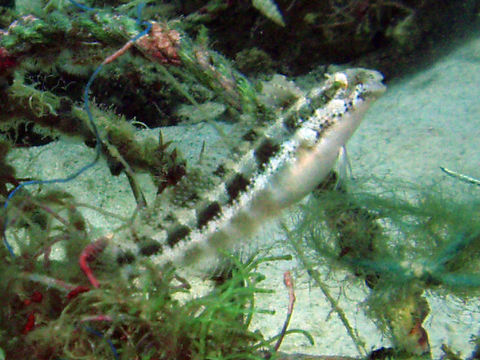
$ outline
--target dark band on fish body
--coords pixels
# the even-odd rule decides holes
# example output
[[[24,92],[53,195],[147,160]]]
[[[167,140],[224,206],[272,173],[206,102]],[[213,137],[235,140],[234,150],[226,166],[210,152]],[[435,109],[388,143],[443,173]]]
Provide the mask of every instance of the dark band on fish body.
[[[152,255],[161,253],[163,250],[162,246],[159,242],[152,239],[151,239],[141,242],[143,243],[139,245],[139,251],[140,255],[145,256],[150,256]]]
[[[167,244],[171,247],[172,247],[185,238],[190,234],[191,230],[188,226],[182,225],[176,225],[172,230],[168,232],[167,240]]]
[[[283,125],[286,130],[290,133],[293,133],[300,127],[301,121],[299,121],[299,118],[297,114],[292,113],[283,120]]]
[[[229,203],[231,203],[235,200],[236,200],[239,194],[245,191],[250,184],[250,180],[246,178],[241,174],[237,173],[227,182],[226,187],[227,194],[229,195]]]
[[[276,155],[280,149],[280,145],[269,138],[265,138],[262,142],[254,151],[254,152],[259,168],[263,169],[265,165],[270,161],[270,159]]]
[[[209,222],[216,217],[221,213],[221,208],[220,204],[216,201],[213,201],[199,211],[198,210],[197,217],[197,228],[201,229],[203,227]]]

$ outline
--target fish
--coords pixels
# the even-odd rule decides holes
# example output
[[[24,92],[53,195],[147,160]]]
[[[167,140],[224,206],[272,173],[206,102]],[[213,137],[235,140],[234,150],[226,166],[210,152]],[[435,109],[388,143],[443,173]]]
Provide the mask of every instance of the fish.
[[[381,72],[360,68],[338,71],[328,76],[323,84],[299,96],[288,109],[281,112],[273,123],[254,133],[251,149],[231,162],[224,181],[206,194],[200,194],[202,206],[176,214],[176,223],[155,236],[156,240],[163,244],[161,252],[153,257],[157,264],[189,265],[210,256],[214,256],[218,251],[247,241],[260,227],[279,216],[288,208],[301,200],[315,189],[333,169],[340,154],[360,124],[369,106],[386,91]]]

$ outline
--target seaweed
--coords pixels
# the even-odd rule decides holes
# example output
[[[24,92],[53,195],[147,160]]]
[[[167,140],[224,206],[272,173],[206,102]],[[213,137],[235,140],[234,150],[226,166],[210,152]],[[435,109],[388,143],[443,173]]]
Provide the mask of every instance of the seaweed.
[[[363,306],[366,313],[394,346],[389,350],[369,352],[369,358],[431,358],[428,336],[423,324],[427,316],[436,317],[430,310],[427,293],[443,297],[452,296],[464,301],[477,297],[480,290],[479,265],[479,240],[478,201],[471,199],[462,201],[451,196],[446,191],[439,188],[420,188],[415,184],[381,184],[376,191],[362,189],[360,183],[336,186],[336,176],[333,172],[330,179],[321,184],[315,193],[294,217],[293,224],[283,226],[292,248],[301,265],[328,299],[334,312],[339,316],[361,354],[368,356],[363,343],[354,330],[324,281],[325,268],[339,272],[343,270],[353,275],[340,280],[338,285],[344,287],[349,282],[361,280],[365,283],[368,293]]]

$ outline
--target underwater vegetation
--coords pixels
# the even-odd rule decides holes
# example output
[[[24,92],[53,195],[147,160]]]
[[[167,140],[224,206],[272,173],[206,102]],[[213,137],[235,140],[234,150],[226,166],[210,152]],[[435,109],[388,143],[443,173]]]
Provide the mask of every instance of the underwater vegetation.
[[[376,191],[366,191],[355,185],[348,191],[338,186],[331,180],[322,183],[311,198],[294,216],[291,224],[283,225],[295,256],[320,288],[342,320],[350,335],[360,349],[363,345],[360,339],[362,335],[355,332],[332,296],[322,274],[345,270],[355,278],[364,281],[369,291],[363,306],[367,314],[390,340],[393,348],[383,348],[370,353],[369,358],[431,358],[427,331],[421,326],[428,316],[434,318],[436,314],[431,312],[426,293],[441,296],[453,296],[466,302],[478,297],[480,279],[478,275],[480,247],[479,235],[478,200],[461,201],[439,189],[422,189],[413,184],[381,184]],[[442,349],[445,353],[442,359],[461,359],[453,350],[444,345]],[[476,359],[479,355],[478,347],[467,359]]]
[[[340,354],[329,356],[280,353],[283,338],[293,335],[316,341],[306,330],[289,328],[289,320],[295,316],[295,281],[287,271],[284,278],[285,288],[276,290],[289,299],[288,309],[274,309],[287,317],[275,336],[267,337],[251,326],[255,314],[272,312],[257,306],[257,296],[278,296],[261,284],[265,277],[259,265],[295,258],[327,298],[356,345],[359,359],[407,359],[430,358],[428,335],[423,325],[430,312],[426,292],[450,295],[466,301],[478,296],[479,239],[478,202],[461,202],[441,192],[415,189],[416,198],[403,198],[398,184],[380,194],[338,185],[334,173],[318,187],[307,202],[294,209],[292,221],[284,226],[287,248],[282,256],[239,255],[220,250],[218,263],[202,272],[210,286],[201,293],[196,287],[198,276],[172,264],[159,264],[154,258],[186,237],[189,230],[180,221],[185,209],[196,213],[199,230],[218,215],[220,207],[214,201],[203,207],[202,196],[224,180],[231,202],[249,185],[243,177],[232,177],[226,163],[206,170],[203,148],[196,161],[189,162],[160,132],[156,139],[137,137],[139,128],[204,122],[216,127],[230,153],[246,152],[240,141],[255,143],[265,126],[283,117],[291,128],[313,109],[294,107],[305,91],[282,75],[268,76],[280,68],[291,74],[301,73],[319,61],[318,48],[326,47],[325,59],[341,60],[390,43],[400,44],[395,50],[403,54],[419,46],[425,35],[419,26],[430,19],[426,14],[430,1],[220,1],[125,1],[22,0],[1,2],[0,11],[0,223],[3,245],[0,250],[0,359],[348,359]],[[96,150],[91,162],[74,167],[66,178],[39,179],[16,168],[10,158],[13,148],[37,146],[70,138]],[[112,176],[126,176],[137,206],[126,217],[85,202],[60,187],[99,165],[104,158]],[[323,282],[323,270],[347,272],[352,276],[341,281],[365,282],[369,292],[364,309],[391,344],[381,349],[365,349],[358,329],[354,328]],[[116,224],[109,233],[98,236],[83,212],[86,208]],[[333,77],[332,87],[308,99],[324,106],[346,83]],[[266,141],[255,149],[262,167],[277,150],[278,144]],[[155,187],[155,199],[147,199],[136,175],[148,174]],[[219,120],[232,125],[244,135],[240,140],[231,137],[215,124]],[[291,40],[281,44],[270,40],[287,32]],[[456,350],[444,346],[445,358],[457,359]],[[313,33],[321,34],[310,47],[299,38],[310,39]],[[219,33],[226,23],[240,31]],[[167,233],[166,244],[158,242],[158,233]],[[476,1],[466,1],[465,8],[476,9]],[[480,358],[478,347],[468,359]],[[455,9],[451,2],[445,2],[444,9]],[[408,28],[416,41],[408,41]]]
[[[15,227],[28,233],[17,237],[18,255],[13,261],[5,246],[1,250],[1,347],[9,359],[103,358],[176,359],[324,359],[320,356],[285,355],[277,351],[278,339],[297,332],[315,341],[300,329],[288,329],[288,319],[295,316],[295,288],[291,280],[283,295],[290,293],[290,309],[275,309],[288,313],[285,329],[269,339],[249,326],[256,313],[269,311],[256,306],[255,296],[277,296],[261,286],[265,276],[257,270],[262,263],[281,261],[293,256],[330,301],[332,311],[340,317],[364,359],[430,359],[428,335],[422,325],[427,316],[435,317],[428,305],[427,292],[453,296],[464,301],[477,298],[480,288],[479,267],[480,227],[478,219],[478,201],[460,202],[440,190],[420,189],[413,185],[397,185],[374,193],[355,186],[336,188],[333,174],[309,199],[289,216],[289,223],[284,225],[285,235],[291,248],[284,257],[238,257],[224,254],[224,261],[230,265],[219,267],[209,275],[215,285],[202,294],[192,294],[194,285],[173,268],[160,267],[148,258],[133,259],[126,253],[120,259],[107,250],[112,239],[109,235],[91,241],[86,223],[69,194],[51,191],[43,195],[17,196],[23,206]],[[392,346],[373,350],[365,349],[361,339],[365,335],[354,328],[325,283],[324,273],[350,273],[335,279],[340,287],[352,282],[366,282],[369,293],[362,307],[390,341]],[[65,250],[65,256],[58,260],[49,258],[50,249],[60,243]],[[455,353],[460,349],[450,349],[444,345],[445,359],[463,359]],[[468,359],[478,359],[478,347]],[[398,195],[414,191],[416,197]],[[348,359],[339,356],[330,359]]]
[[[90,359],[94,358],[139,359],[263,359],[262,351],[272,349],[276,339],[264,339],[260,333],[248,329],[252,317],[258,310],[254,309],[254,293],[267,291],[258,286],[264,277],[254,271],[258,264],[269,259],[254,259],[242,265],[238,262],[227,280],[218,283],[214,290],[202,296],[190,297],[190,284],[172,271],[162,271],[149,261],[136,264],[136,271],[125,278],[114,260],[100,254],[97,241],[94,260],[91,252],[89,259],[96,277],[100,278],[101,286],[96,289],[85,282],[76,259],[48,262],[29,259],[15,265],[2,264],[2,308],[2,321],[1,338],[2,348],[8,359]],[[32,246],[31,251],[36,250],[37,246]]]

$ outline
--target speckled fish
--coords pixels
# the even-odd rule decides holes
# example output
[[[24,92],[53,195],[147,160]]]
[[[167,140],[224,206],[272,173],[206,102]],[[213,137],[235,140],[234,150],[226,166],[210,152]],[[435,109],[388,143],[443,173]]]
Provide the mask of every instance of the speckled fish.
[[[385,87],[382,83],[383,77],[379,72],[363,69],[349,69],[329,76],[323,85],[302,96],[269,127],[256,133],[251,150],[235,161],[228,171],[230,175],[226,181],[207,194],[203,194],[203,205],[200,209],[186,211],[179,217],[176,225],[156,236],[157,240],[166,245],[156,259],[160,263],[187,264],[198,261],[203,255],[215,253],[217,249],[228,247],[238,242],[243,242],[255,233],[259,226],[280,215],[283,210],[305,197],[323,180],[335,165],[339,154],[359,125],[369,105],[385,91]]]

